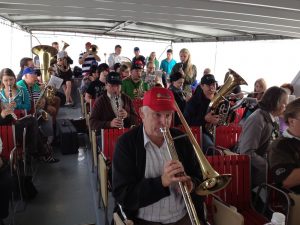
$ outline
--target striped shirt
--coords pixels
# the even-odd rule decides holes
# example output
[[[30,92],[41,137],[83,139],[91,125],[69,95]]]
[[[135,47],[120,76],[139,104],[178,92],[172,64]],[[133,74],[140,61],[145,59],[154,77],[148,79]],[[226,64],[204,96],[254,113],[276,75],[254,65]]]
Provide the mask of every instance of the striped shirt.
[[[96,62],[96,60],[93,54],[89,54],[84,60],[84,63],[82,65],[82,74],[89,72],[91,66],[93,62]],[[82,59],[84,54],[87,52],[83,52],[85,53],[81,53],[79,57],[79,59]]]
[[[137,217],[141,219],[154,222],[164,223],[173,223],[183,218],[187,213],[182,194],[177,191],[174,186],[170,188],[170,195],[152,204],[145,207],[139,209]],[[146,150],[146,157],[145,178],[154,178],[162,175],[165,163],[170,160],[170,158],[165,141],[161,147],[156,146],[149,138],[145,132],[143,127],[144,139],[144,146]],[[177,186],[176,189],[180,189]]]

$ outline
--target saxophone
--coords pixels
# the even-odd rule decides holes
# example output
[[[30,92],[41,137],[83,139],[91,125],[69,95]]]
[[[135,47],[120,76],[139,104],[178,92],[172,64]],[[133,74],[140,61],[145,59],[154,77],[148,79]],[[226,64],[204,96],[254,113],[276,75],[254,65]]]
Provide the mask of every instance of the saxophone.
[[[12,103],[13,99],[13,97],[11,85],[9,85],[9,92],[8,90],[9,94],[8,103],[10,105]],[[17,120],[18,119],[15,113],[13,111],[11,114],[14,119]],[[13,110],[15,110],[13,108],[9,106],[11,108],[8,109]]]

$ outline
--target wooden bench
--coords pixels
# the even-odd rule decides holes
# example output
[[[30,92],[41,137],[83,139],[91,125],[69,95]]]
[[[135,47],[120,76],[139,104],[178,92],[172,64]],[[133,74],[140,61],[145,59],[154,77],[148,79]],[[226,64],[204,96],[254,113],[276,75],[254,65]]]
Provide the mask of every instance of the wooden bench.
[[[228,204],[235,206],[240,214],[244,216],[245,225],[261,225],[267,223],[268,221],[267,219],[253,209],[251,201],[251,195],[250,172],[250,158],[246,155],[232,155],[228,156],[208,156],[207,158],[212,166],[218,173],[223,174],[232,174],[232,180],[226,188],[214,194],[219,196],[221,200]],[[208,205],[211,205],[211,197],[208,196],[208,200],[207,201]]]

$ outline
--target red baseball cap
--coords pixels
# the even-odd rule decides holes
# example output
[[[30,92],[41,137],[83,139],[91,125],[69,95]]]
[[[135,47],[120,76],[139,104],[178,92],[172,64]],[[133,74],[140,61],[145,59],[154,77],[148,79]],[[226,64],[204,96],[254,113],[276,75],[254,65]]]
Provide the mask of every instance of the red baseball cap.
[[[91,46],[92,45],[91,42],[86,42],[85,46],[86,45],[87,46]]]
[[[157,87],[153,87],[151,90],[147,91],[144,95],[143,102],[143,106],[147,106],[151,108],[152,110],[157,111],[176,111],[176,108],[174,103],[175,101],[173,93],[169,90],[165,88]]]

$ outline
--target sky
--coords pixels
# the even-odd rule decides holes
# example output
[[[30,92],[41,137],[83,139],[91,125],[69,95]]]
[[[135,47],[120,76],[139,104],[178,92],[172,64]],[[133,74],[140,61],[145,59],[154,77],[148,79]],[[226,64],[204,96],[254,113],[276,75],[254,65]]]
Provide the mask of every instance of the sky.
[[[268,87],[285,83],[290,83],[300,70],[299,56],[300,50],[300,40],[295,39],[293,40],[248,41],[236,42],[216,42],[194,43],[173,43],[174,59],[179,61],[179,51],[183,48],[189,49],[192,59],[192,63],[196,65],[198,74],[196,79],[200,80],[204,69],[211,68],[212,74],[216,75],[216,80],[222,85],[224,77],[229,68],[233,69],[247,81],[248,86],[242,86],[242,90],[248,91],[252,91],[256,79],[263,78],[266,80]],[[132,59],[134,47],[140,47],[141,54],[147,57],[152,51],[156,52],[157,57],[160,61],[166,57],[166,50],[171,48],[171,43],[151,40],[146,41],[111,38],[74,34],[44,33],[35,34],[32,38],[29,33],[13,28],[2,23],[0,23],[1,34],[0,38],[2,45],[0,59],[0,69],[8,67],[12,69],[16,74],[19,72],[19,63],[21,58],[26,57],[32,57],[31,48],[37,44],[50,45],[54,41],[58,41],[62,47],[62,40],[71,45],[66,49],[69,55],[74,61],[74,66],[78,64],[78,55],[85,50],[84,46],[87,41],[97,45],[99,49],[98,54],[103,62],[105,62],[105,52],[108,58],[110,53],[114,52],[114,46],[119,43],[122,47],[122,55]]]

